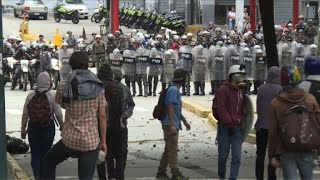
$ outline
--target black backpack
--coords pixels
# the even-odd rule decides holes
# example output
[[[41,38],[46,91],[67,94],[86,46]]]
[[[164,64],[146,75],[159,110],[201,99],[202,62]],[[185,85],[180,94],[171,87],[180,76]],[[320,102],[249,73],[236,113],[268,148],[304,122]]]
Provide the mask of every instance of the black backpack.
[[[38,92],[40,91],[35,91],[35,95],[32,98],[27,106],[30,119],[29,122],[31,125],[39,127],[48,127],[51,120],[51,118],[53,114],[53,112],[51,112],[50,106],[48,98],[46,94],[49,91],[47,90],[48,91]]]
[[[154,119],[158,119],[160,121],[164,120],[164,119],[166,115],[166,109],[165,100],[168,89],[167,87],[162,93],[161,91],[161,93],[158,100],[158,104],[154,107],[153,114]]]

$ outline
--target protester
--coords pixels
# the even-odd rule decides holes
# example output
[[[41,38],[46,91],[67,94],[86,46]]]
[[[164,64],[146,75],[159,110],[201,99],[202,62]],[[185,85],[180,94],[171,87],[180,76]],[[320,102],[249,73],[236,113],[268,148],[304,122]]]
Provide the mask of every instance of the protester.
[[[104,83],[105,90],[105,95],[108,105],[107,109],[108,115],[107,143],[108,151],[106,159],[108,176],[108,180],[109,179],[125,180],[125,169],[127,157],[128,147],[128,136],[127,121],[132,115],[135,104],[133,100],[132,96],[128,87],[121,83],[122,75],[121,71],[114,72],[113,75],[109,64],[102,64],[99,70],[98,74],[98,78]],[[98,174],[100,180],[106,180],[106,172],[105,161],[97,166],[97,170]]]
[[[218,132],[217,136],[218,146],[218,175],[220,179],[225,179],[226,168],[226,164],[229,154],[231,148],[231,160],[230,175],[229,179],[234,180],[238,178],[239,171],[241,162],[241,148],[243,141],[243,131],[242,127],[241,127],[245,117],[244,112],[244,102],[243,93],[242,87],[245,86],[244,79],[245,81],[245,70],[243,65],[235,65],[230,67],[228,74],[228,81],[224,82],[219,88],[216,93],[217,115],[219,116],[218,123]]]
[[[320,109],[314,96],[297,87],[297,85],[301,80],[301,76],[298,70],[298,68],[293,65],[287,65],[282,67],[281,72],[281,84],[283,87],[284,91],[271,101],[268,119],[269,137],[269,144],[268,148],[269,158],[273,166],[278,168],[281,167],[283,172],[283,179],[298,179],[297,171],[299,173],[301,179],[307,180],[311,180],[313,175],[314,159],[314,151],[319,147],[319,143],[315,144],[315,140],[319,139],[319,133]]]
[[[179,91],[181,87],[186,81],[186,73],[181,69],[176,69],[174,72],[174,76],[171,83],[168,88],[166,93],[165,100],[166,108],[168,113],[166,114],[165,118],[162,122],[162,127],[164,134],[165,147],[156,176],[156,179],[170,179],[166,173],[167,166],[169,165],[171,169],[172,176],[172,180],[184,180],[189,178],[183,175],[180,171],[177,164],[178,154],[178,141],[179,131],[182,130],[181,123],[182,120],[188,131],[192,128],[188,122],[187,122],[181,113],[182,104],[181,101],[181,95]]]
[[[42,163],[42,159],[52,146],[55,134],[55,125],[54,121],[58,120],[61,130],[63,126],[63,119],[61,107],[55,101],[55,93],[52,91],[50,91],[50,77],[47,72],[43,72],[39,74],[37,79],[38,85],[36,90],[29,93],[27,97],[25,102],[22,116],[21,129],[21,138],[25,139],[28,133],[28,140],[30,144],[31,154],[31,165],[33,170],[34,178],[38,180],[42,179],[42,174],[41,172],[43,164]]]
[[[260,86],[258,91],[256,104],[257,110],[257,121],[255,125],[256,134],[256,138],[257,152],[255,172],[257,180],[264,180],[264,168],[266,152],[267,147],[268,143],[268,124],[267,120],[268,116],[268,110],[271,100],[275,97],[281,92],[282,88],[280,80],[280,71],[278,67],[274,66],[269,69],[267,80],[266,79],[266,84]],[[275,168],[268,164],[268,180],[276,180]]]
[[[62,108],[66,109],[65,123],[61,133],[62,139],[50,149],[44,159],[44,166],[43,177],[47,180],[55,179],[55,174],[56,166],[71,156],[76,156],[78,159],[78,176],[80,180],[87,180],[93,179],[99,149],[106,153],[106,128],[107,124],[105,108],[106,104],[104,93],[103,83],[90,71],[88,69],[89,60],[87,56],[84,52],[77,51],[72,54],[69,63],[72,69],[72,73],[68,77],[66,81],[61,81],[56,94],[56,102],[61,105]]]

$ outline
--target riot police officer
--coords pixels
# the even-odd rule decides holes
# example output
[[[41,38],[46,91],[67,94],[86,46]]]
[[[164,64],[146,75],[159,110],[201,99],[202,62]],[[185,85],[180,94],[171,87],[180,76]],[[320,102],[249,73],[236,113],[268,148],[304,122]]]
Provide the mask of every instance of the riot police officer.
[[[92,50],[93,58],[95,62],[97,70],[98,72],[100,65],[100,63],[104,63],[105,62],[106,54],[106,45],[102,40],[101,42],[101,37],[100,35],[96,35],[95,37],[95,41],[92,46]]]
[[[142,96],[147,97],[149,93],[148,94],[149,87],[148,89],[149,83],[148,85],[147,69],[149,65],[149,50],[146,49],[142,47],[139,47],[136,52],[136,78],[139,88],[139,92],[138,96]],[[144,89],[144,93],[142,92]]]
[[[208,59],[208,54],[209,56],[208,50],[201,45],[199,45],[195,47],[193,51],[193,63],[192,74],[195,91],[196,92],[192,95],[205,95],[205,78],[206,72],[205,70],[207,65]],[[199,90],[200,88],[200,92]]]
[[[150,64],[148,75],[149,90],[149,94],[147,95],[152,96],[150,95],[156,96],[156,92],[158,84],[159,78],[159,74],[160,76],[162,71],[163,57],[163,53],[162,51],[158,51],[156,48],[152,48],[150,52],[149,62]],[[153,84],[152,82],[153,79]]]

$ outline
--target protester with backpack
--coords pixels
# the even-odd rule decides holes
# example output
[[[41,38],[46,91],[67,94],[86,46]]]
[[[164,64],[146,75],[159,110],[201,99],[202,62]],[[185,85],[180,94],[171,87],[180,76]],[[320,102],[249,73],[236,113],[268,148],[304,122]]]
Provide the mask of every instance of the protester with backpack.
[[[264,169],[266,152],[268,144],[268,117],[269,113],[268,109],[270,105],[271,100],[279,94],[282,89],[280,75],[280,70],[277,66],[272,66],[269,70],[267,78],[266,83],[260,86],[258,90],[257,98],[256,102],[257,112],[257,120],[255,125],[256,135],[256,141],[257,149],[256,153],[257,157],[256,156],[255,174],[257,180],[264,180]],[[269,163],[268,168],[268,180],[276,180],[275,168]]]
[[[299,170],[300,178],[304,180],[311,180],[312,178],[314,164],[313,163],[315,154],[318,150],[320,146],[320,110],[318,105],[314,96],[297,87],[297,85],[302,79],[297,67],[293,65],[286,65],[281,68],[281,84],[283,87],[284,91],[280,93],[277,97],[272,100],[270,107],[268,120],[269,128],[269,148],[268,146],[269,159],[271,159],[271,164],[275,167],[281,167],[283,171],[283,179],[298,179],[297,171]]]
[[[157,174],[156,175],[156,179],[165,180],[170,179],[166,172],[167,166],[169,165],[171,169],[172,176],[172,180],[184,180],[189,178],[184,176],[180,171],[178,167],[177,161],[178,155],[178,140],[179,130],[182,130],[181,122],[182,120],[188,131],[192,128],[190,125],[181,114],[182,103],[181,100],[181,94],[179,90],[186,82],[186,72],[181,69],[176,69],[174,72],[174,76],[171,83],[166,91],[165,101],[166,111],[165,110],[166,115],[164,119],[161,121],[164,134],[165,148],[163,155],[161,159]]]
[[[52,147],[44,158],[44,169],[43,173],[44,179],[49,180],[55,179],[56,166],[68,158],[74,156],[78,158],[78,178],[81,180],[92,180],[95,170],[99,149],[106,153],[106,130],[107,124],[105,108],[106,107],[105,92],[103,86],[103,84],[88,68],[89,59],[85,52],[77,51],[72,54],[69,63],[72,69],[72,73],[68,77],[66,81],[61,81],[56,93],[56,102],[61,105],[62,108],[66,109],[64,126],[61,135],[61,140]]]
[[[99,178],[99,180],[105,180],[109,179],[124,180],[125,178],[125,169],[127,157],[128,149],[128,138],[127,119],[132,116],[135,104],[132,97],[131,93],[128,87],[121,83],[122,75],[121,70],[115,70],[112,75],[111,66],[108,64],[102,64],[98,72],[98,78],[104,83],[105,91],[106,89],[105,95],[108,106],[106,110],[108,113],[107,141],[108,152],[106,158],[108,177],[106,179],[106,170],[105,161],[97,166],[97,170]]]
[[[218,122],[217,145],[218,143],[218,175],[220,179],[225,179],[226,168],[226,164],[231,148],[231,164],[230,175],[229,179],[233,180],[237,179],[240,167],[241,159],[241,149],[243,141],[244,131],[242,127],[242,123],[244,123],[245,117],[244,100],[245,74],[245,65],[234,65],[230,67],[228,74],[228,81],[225,81],[219,88],[216,93],[214,101],[213,109],[213,113]]]
[[[26,138],[26,134],[28,134],[28,139],[30,144],[31,152],[31,164],[33,171],[34,176],[36,180],[43,178],[41,172],[42,168],[42,159],[52,146],[55,134],[55,125],[54,121],[55,116],[59,124],[61,130],[63,126],[63,119],[61,107],[55,101],[55,93],[52,91],[50,91],[50,84],[51,82],[49,74],[46,72],[41,72],[37,78],[38,85],[36,90],[32,92],[27,96],[24,107],[23,111],[21,127],[21,138],[24,139]],[[27,125],[28,129],[26,131]]]

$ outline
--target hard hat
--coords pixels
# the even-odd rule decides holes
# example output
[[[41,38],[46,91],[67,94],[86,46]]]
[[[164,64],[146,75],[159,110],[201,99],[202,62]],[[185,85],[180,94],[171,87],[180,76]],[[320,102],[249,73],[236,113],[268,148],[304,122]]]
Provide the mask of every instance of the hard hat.
[[[120,34],[120,32],[121,31],[117,30],[116,29],[115,34]]]
[[[168,49],[168,51],[165,51],[164,55],[171,55],[171,53]]]
[[[187,39],[187,36],[186,35],[182,35],[181,38],[182,39]]]
[[[54,49],[54,45],[53,44],[49,44],[48,47],[50,49]]]
[[[7,39],[10,40],[15,40],[16,38],[17,37],[13,35],[9,35]]]
[[[30,47],[36,46],[34,45],[37,44],[37,42],[33,41],[30,43]]]
[[[133,33],[137,33],[137,30],[135,29],[133,29]]]
[[[130,42],[133,43],[135,42],[135,39],[134,38],[130,38]]]
[[[255,44],[254,49],[258,50],[256,49],[261,49],[261,46],[257,45],[256,46]]]
[[[42,43],[40,43],[39,46],[39,48],[43,48],[44,44]]]
[[[65,38],[69,38],[69,34],[67,34],[66,33]]]
[[[120,50],[117,48],[116,47],[113,51],[113,53],[120,53]]]
[[[150,38],[150,35],[148,34],[144,34],[145,38]]]
[[[250,52],[250,49],[247,47],[246,47],[242,49],[244,50],[242,51],[246,52]]]
[[[295,65],[286,65],[281,68],[281,85],[284,86],[289,86],[293,87],[302,80],[301,75],[298,69]]]
[[[232,66],[231,66],[228,72],[228,76],[230,76],[232,74],[245,74],[245,66],[243,65],[234,65]]]
[[[291,26],[292,28],[292,23],[290,23],[286,26]]]
[[[244,36],[245,37],[249,37],[249,33],[244,33],[243,37]]]
[[[108,34],[107,37],[109,38],[113,38],[114,37],[113,34]]]
[[[174,38],[174,40],[179,40],[181,38],[177,35],[175,35]]]
[[[101,36],[100,35],[96,35],[95,38],[96,40],[97,38],[101,39]]]
[[[154,46],[152,47],[156,46],[157,42],[158,41],[153,41],[152,43],[151,41],[151,46]]]
[[[68,44],[66,43],[62,43],[62,47],[65,46],[69,47],[68,46]]]
[[[84,41],[84,39],[83,38],[79,38],[78,40],[77,38],[77,43],[80,43]]]
[[[23,41],[19,43],[20,48],[22,46],[26,46],[26,45]]]
[[[187,37],[188,37],[192,36],[191,37],[194,35],[191,33],[187,33]]]
[[[258,54],[262,54],[264,52],[260,49],[257,49],[256,52]]]
[[[22,41],[23,40],[19,37],[15,39],[18,41]]]
[[[5,45],[7,49],[8,48],[11,49],[12,47],[11,43],[7,42]]]
[[[27,50],[27,47],[23,46],[22,48],[21,46],[21,50],[24,52],[28,51]]]
[[[207,31],[204,31],[203,34],[207,34],[206,35],[211,33]]]
[[[221,32],[223,30],[221,28],[217,28],[216,27],[215,32]]]
[[[157,49],[153,47],[152,49],[151,47],[151,51],[157,51]]]
[[[304,17],[305,16],[301,15],[297,18],[300,19],[304,19]]]
[[[317,45],[313,44],[312,43],[309,47],[311,48],[309,49],[316,49],[317,47]]]
[[[156,39],[161,38],[163,38],[162,35],[158,34],[156,37]]]
[[[171,31],[172,36],[173,35],[177,35],[177,32],[175,31]]]

